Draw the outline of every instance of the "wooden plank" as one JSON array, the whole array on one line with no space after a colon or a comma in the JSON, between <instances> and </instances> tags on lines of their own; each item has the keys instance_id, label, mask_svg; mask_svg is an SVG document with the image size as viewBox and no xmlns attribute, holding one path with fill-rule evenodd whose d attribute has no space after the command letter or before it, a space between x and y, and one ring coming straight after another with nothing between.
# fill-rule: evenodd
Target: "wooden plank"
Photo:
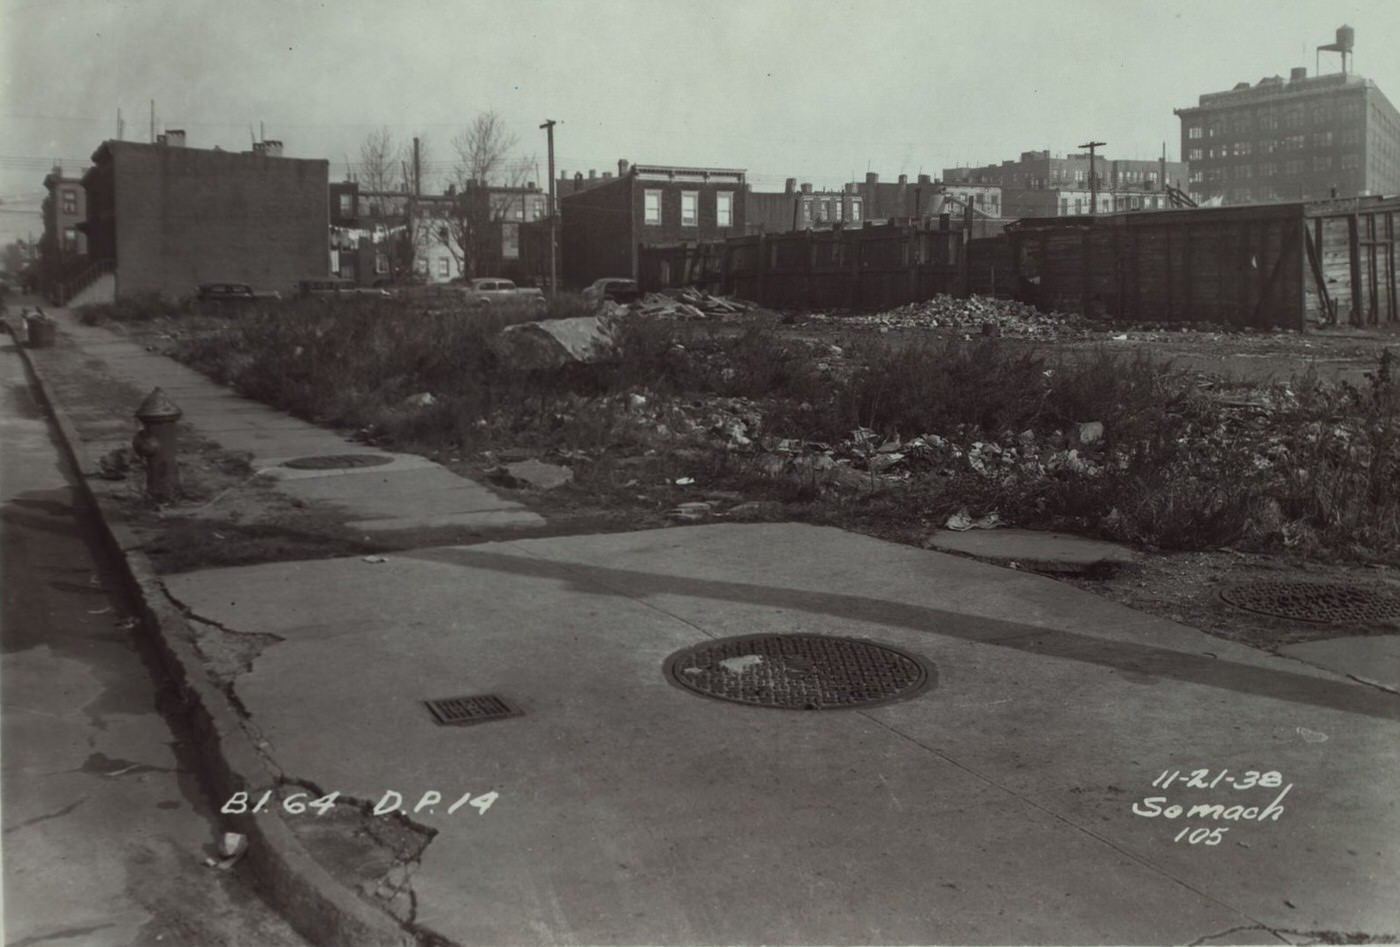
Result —
<instances>
[{"instance_id":1,"label":"wooden plank","mask_svg":"<svg viewBox=\"0 0 1400 947\"><path fill-rule=\"evenodd\" d=\"M1351 307L1350 325L1361 326L1364 307L1362 292L1361 267L1359 249L1359 223L1357 214L1353 213L1346 216Z\"/></svg>"}]
</instances>

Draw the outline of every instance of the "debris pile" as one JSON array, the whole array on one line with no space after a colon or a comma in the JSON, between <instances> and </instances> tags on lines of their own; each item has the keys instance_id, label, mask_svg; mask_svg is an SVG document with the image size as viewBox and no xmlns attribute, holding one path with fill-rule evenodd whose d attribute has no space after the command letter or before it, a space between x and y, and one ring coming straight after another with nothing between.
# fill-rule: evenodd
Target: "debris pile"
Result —
<instances>
[{"instance_id":1,"label":"debris pile","mask_svg":"<svg viewBox=\"0 0 1400 947\"><path fill-rule=\"evenodd\" d=\"M689 319L708 319L745 313L751 309L752 305L735 299L718 297L693 288L688 287L664 290L647 294L637 301L625 306L615 303L610 304L610 312L629 311L650 317Z\"/></svg>"},{"instance_id":2,"label":"debris pile","mask_svg":"<svg viewBox=\"0 0 1400 947\"><path fill-rule=\"evenodd\" d=\"M1082 316L1054 312L1046 313L1019 301L989 297L972 296L967 298L940 295L924 301L910 303L876 314L839 314L814 313L806 318L818 322L838 322L842 325L872 327L882 330L897 328L948 328L995 336L1019 338L1050 339L1064 337L1067 332L1085 334L1087 322Z\"/></svg>"}]
</instances>

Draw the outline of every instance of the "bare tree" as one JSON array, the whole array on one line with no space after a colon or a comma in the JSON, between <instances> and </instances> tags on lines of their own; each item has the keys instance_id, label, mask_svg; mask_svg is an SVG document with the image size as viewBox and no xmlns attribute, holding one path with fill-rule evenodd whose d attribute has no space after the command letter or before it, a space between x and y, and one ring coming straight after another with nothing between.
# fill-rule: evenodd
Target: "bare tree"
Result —
<instances>
[{"instance_id":1,"label":"bare tree","mask_svg":"<svg viewBox=\"0 0 1400 947\"><path fill-rule=\"evenodd\" d=\"M359 154L359 182L365 191L382 193L401 190L405 180L401 173L400 154L402 150L387 127L382 127L369 133L361 144Z\"/></svg>"},{"instance_id":2,"label":"bare tree","mask_svg":"<svg viewBox=\"0 0 1400 947\"><path fill-rule=\"evenodd\" d=\"M451 253L461 274L470 278L477 275L478 268L502 239L502 225L514 208L508 189L519 188L524 182L530 162L512 161L509 156L518 143L516 136L508 131L498 113L489 111L479 114L466 129L451 141L457 157L448 191L450 198L438 235Z\"/></svg>"},{"instance_id":3,"label":"bare tree","mask_svg":"<svg viewBox=\"0 0 1400 947\"><path fill-rule=\"evenodd\" d=\"M388 229L392 239L391 264L395 280L403 279L415 271L415 260L434 239L433 228L425 219L415 198L424 185L422 170L429 162L426 136L417 136L417 153L415 157L414 139L398 143L386 126L369 133L360 145L359 178L362 194L368 194L368 214Z\"/></svg>"}]
</instances>

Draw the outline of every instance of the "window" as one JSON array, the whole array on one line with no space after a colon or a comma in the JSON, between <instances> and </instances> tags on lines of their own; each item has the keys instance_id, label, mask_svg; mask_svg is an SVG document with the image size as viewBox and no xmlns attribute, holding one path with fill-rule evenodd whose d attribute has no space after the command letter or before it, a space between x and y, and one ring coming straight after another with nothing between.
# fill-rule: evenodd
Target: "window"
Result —
<instances>
[{"instance_id":1,"label":"window","mask_svg":"<svg viewBox=\"0 0 1400 947\"><path fill-rule=\"evenodd\" d=\"M853 199L850 206L850 220L853 222L859 222L862 217L862 202L858 199Z\"/></svg>"},{"instance_id":2,"label":"window","mask_svg":"<svg viewBox=\"0 0 1400 947\"><path fill-rule=\"evenodd\" d=\"M843 217L843 199L838 198L833 201L832 210L834 221L842 221Z\"/></svg>"},{"instance_id":3,"label":"window","mask_svg":"<svg viewBox=\"0 0 1400 947\"><path fill-rule=\"evenodd\" d=\"M1353 170L1360 167L1360 162L1359 155L1353 153L1342 155L1340 161L1340 165L1342 169Z\"/></svg>"},{"instance_id":4,"label":"window","mask_svg":"<svg viewBox=\"0 0 1400 947\"><path fill-rule=\"evenodd\" d=\"M1199 161L1203 160L1203 152L1201 148L1194 148L1189 151L1188 157L1188 161Z\"/></svg>"},{"instance_id":5,"label":"window","mask_svg":"<svg viewBox=\"0 0 1400 947\"><path fill-rule=\"evenodd\" d=\"M1198 170L1196 171L1192 171L1189 176L1189 183L1201 183L1203 180L1203 172Z\"/></svg>"},{"instance_id":6,"label":"window","mask_svg":"<svg viewBox=\"0 0 1400 947\"><path fill-rule=\"evenodd\" d=\"M62 212L66 215L73 215L77 213L77 198L76 191L70 188L66 188L62 190Z\"/></svg>"},{"instance_id":7,"label":"window","mask_svg":"<svg viewBox=\"0 0 1400 947\"><path fill-rule=\"evenodd\" d=\"M438 260L438 276L443 279L450 277L450 262L448 258L444 257Z\"/></svg>"},{"instance_id":8,"label":"window","mask_svg":"<svg viewBox=\"0 0 1400 947\"><path fill-rule=\"evenodd\" d=\"M721 191L716 193L716 226L722 228L733 226L732 210L733 206L733 192Z\"/></svg>"},{"instance_id":9,"label":"window","mask_svg":"<svg viewBox=\"0 0 1400 947\"><path fill-rule=\"evenodd\" d=\"M1322 171L1331 170L1332 162L1331 156L1324 155L1314 157L1313 166L1313 171Z\"/></svg>"},{"instance_id":10,"label":"window","mask_svg":"<svg viewBox=\"0 0 1400 947\"><path fill-rule=\"evenodd\" d=\"M1275 164L1272 162L1264 162L1259 167L1260 176L1271 176L1275 174L1276 168Z\"/></svg>"},{"instance_id":11,"label":"window","mask_svg":"<svg viewBox=\"0 0 1400 947\"><path fill-rule=\"evenodd\" d=\"M1083 198L1075 198L1074 203L1074 214L1078 215L1083 213Z\"/></svg>"},{"instance_id":12,"label":"window","mask_svg":"<svg viewBox=\"0 0 1400 947\"><path fill-rule=\"evenodd\" d=\"M1188 137L1191 139L1198 139L1202 138L1202 126L1192 126L1188 128Z\"/></svg>"},{"instance_id":13,"label":"window","mask_svg":"<svg viewBox=\"0 0 1400 947\"><path fill-rule=\"evenodd\" d=\"M658 225L662 223L661 198L661 190L648 189L644 193L644 223Z\"/></svg>"},{"instance_id":14,"label":"window","mask_svg":"<svg viewBox=\"0 0 1400 947\"><path fill-rule=\"evenodd\" d=\"M698 192L692 191L683 191L681 195L681 225L685 227L693 227L698 226L697 206L698 202Z\"/></svg>"},{"instance_id":15,"label":"window","mask_svg":"<svg viewBox=\"0 0 1400 947\"><path fill-rule=\"evenodd\" d=\"M801 201L801 220L804 225L810 225L812 221L812 212L813 214L812 202L809 198Z\"/></svg>"},{"instance_id":16,"label":"window","mask_svg":"<svg viewBox=\"0 0 1400 947\"><path fill-rule=\"evenodd\" d=\"M502 258L513 260L518 259L520 255L519 238L519 223L505 222L502 226Z\"/></svg>"},{"instance_id":17,"label":"window","mask_svg":"<svg viewBox=\"0 0 1400 947\"><path fill-rule=\"evenodd\" d=\"M75 228L70 227L65 229L64 234L64 250L71 252L76 250L77 240L77 234Z\"/></svg>"},{"instance_id":18,"label":"window","mask_svg":"<svg viewBox=\"0 0 1400 947\"><path fill-rule=\"evenodd\" d=\"M1314 148L1325 147L1330 147L1333 143L1333 134L1330 130L1325 132L1318 132L1313 135L1312 143Z\"/></svg>"},{"instance_id":19,"label":"window","mask_svg":"<svg viewBox=\"0 0 1400 947\"><path fill-rule=\"evenodd\" d=\"M354 216L354 209L355 195L348 193L342 193L340 196L340 216L345 217L350 217Z\"/></svg>"},{"instance_id":20,"label":"window","mask_svg":"<svg viewBox=\"0 0 1400 947\"><path fill-rule=\"evenodd\" d=\"M387 254L378 251L375 255L375 274L382 275L389 273L389 267Z\"/></svg>"},{"instance_id":21,"label":"window","mask_svg":"<svg viewBox=\"0 0 1400 947\"><path fill-rule=\"evenodd\" d=\"M1252 142L1238 142L1235 147L1235 156L1249 156L1252 152Z\"/></svg>"},{"instance_id":22,"label":"window","mask_svg":"<svg viewBox=\"0 0 1400 947\"><path fill-rule=\"evenodd\" d=\"M817 222L821 223L826 222L830 219L830 201L826 200L816 201Z\"/></svg>"},{"instance_id":23,"label":"window","mask_svg":"<svg viewBox=\"0 0 1400 947\"><path fill-rule=\"evenodd\" d=\"M1063 196L1060 200L1059 212L1061 216L1067 216L1069 209L1069 199Z\"/></svg>"}]
</instances>

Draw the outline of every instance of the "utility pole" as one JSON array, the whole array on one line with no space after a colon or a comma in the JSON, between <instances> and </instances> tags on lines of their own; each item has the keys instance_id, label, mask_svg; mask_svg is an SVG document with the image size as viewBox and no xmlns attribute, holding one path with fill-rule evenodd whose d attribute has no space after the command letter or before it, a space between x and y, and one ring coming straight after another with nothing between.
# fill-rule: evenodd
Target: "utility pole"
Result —
<instances>
[{"instance_id":1,"label":"utility pole","mask_svg":"<svg viewBox=\"0 0 1400 947\"><path fill-rule=\"evenodd\" d=\"M1089 172L1091 196L1089 214L1095 214L1097 203L1097 181L1095 167L1095 148L1106 146L1106 142L1091 141L1078 147L1089 150L1090 166Z\"/></svg>"},{"instance_id":2,"label":"utility pole","mask_svg":"<svg viewBox=\"0 0 1400 947\"><path fill-rule=\"evenodd\" d=\"M550 235L549 287L551 296L557 295L557 223L555 165L553 128L558 123L553 120L547 120L539 127L546 130L548 143L549 201Z\"/></svg>"}]
</instances>

